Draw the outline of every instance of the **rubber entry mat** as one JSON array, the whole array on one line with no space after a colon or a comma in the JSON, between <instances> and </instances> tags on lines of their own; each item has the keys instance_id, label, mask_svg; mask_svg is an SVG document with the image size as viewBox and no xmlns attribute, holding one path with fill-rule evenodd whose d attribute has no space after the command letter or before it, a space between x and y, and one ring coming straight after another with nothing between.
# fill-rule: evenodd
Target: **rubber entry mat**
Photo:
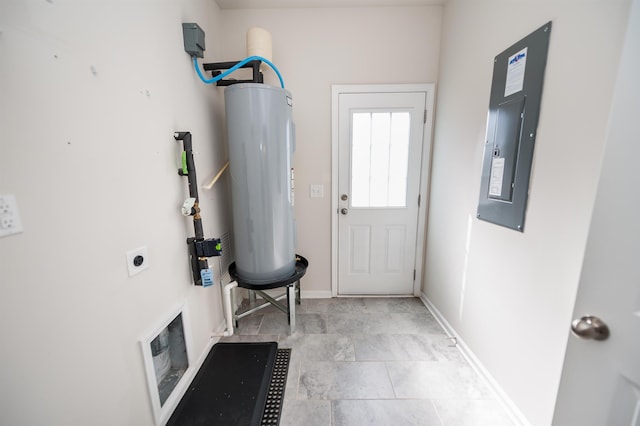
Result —
<instances>
[{"instance_id":1,"label":"rubber entry mat","mask_svg":"<svg viewBox=\"0 0 640 426\"><path fill-rule=\"evenodd\" d=\"M261 424L263 426L275 426L279 425L284 394L287 381L287 376L291 353L291 349L278 349L276 359L270 384Z\"/></svg>"},{"instance_id":2,"label":"rubber entry mat","mask_svg":"<svg viewBox=\"0 0 640 426\"><path fill-rule=\"evenodd\" d=\"M259 343L218 343L214 345L192 383L166 425L179 426L213 425L220 426L260 426L269 391L271 375L276 362L277 342L261 342Z\"/></svg>"}]
</instances>

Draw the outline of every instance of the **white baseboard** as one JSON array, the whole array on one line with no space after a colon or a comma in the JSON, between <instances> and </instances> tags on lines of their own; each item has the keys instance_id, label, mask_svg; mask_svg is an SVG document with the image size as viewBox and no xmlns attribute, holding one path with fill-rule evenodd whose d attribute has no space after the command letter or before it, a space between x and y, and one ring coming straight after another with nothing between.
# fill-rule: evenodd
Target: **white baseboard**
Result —
<instances>
[{"instance_id":1,"label":"white baseboard","mask_svg":"<svg viewBox=\"0 0 640 426\"><path fill-rule=\"evenodd\" d=\"M332 294L331 290L318 291L301 289L301 293L300 295L302 299L319 299L332 298Z\"/></svg>"},{"instance_id":2,"label":"white baseboard","mask_svg":"<svg viewBox=\"0 0 640 426\"><path fill-rule=\"evenodd\" d=\"M461 338L440 312L433 304L423 292L420 298L428 309L434 316L438 322L450 337L455 337L457 343L463 355L467 360L473 369L481 376L496 395L497 399L505 409L515 423L521 426L531 426L531 424L520 410L471 350Z\"/></svg>"}]
</instances>

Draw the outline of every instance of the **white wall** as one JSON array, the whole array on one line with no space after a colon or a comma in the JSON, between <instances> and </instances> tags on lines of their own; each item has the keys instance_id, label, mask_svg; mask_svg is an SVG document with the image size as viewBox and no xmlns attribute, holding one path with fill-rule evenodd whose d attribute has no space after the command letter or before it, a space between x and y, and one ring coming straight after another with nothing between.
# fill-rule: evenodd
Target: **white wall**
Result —
<instances>
[{"instance_id":1,"label":"white wall","mask_svg":"<svg viewBox=\"0 0 640 426\"><path fill-rule=\"evenodd\" d=\"M212 331L221 325L222 317L218 288L201 289L191 284L185 239L193 234L191 219L182 217L179 208L188 193L186 179L176 175L180 146L172 137L175 130L192 131L200 182L206 181L223 165L227 155L222 136L221 92L200 83L183 48L181 22L196 21L207 31L207 52L219 53L219 11L213 0L157 1L5 0L0 3L0 194L15 193L24 225L24 233L0 239L0 423L8 425L147 425L153 423L139 339L177 304L186 301L192 321L193 362L204 352ZM201 195L205 233L213 238L230 229L224 207L228 196L224 183ZM151 268L129 279L124 252L143 245L148 246Z\"/></svg>"},{"instance_id":2,"label":"white wall","mask_svg":"<svg viewBox=\"0 0 640 426\"><path fill-rule=\"evenodd\" d=\"M441 64L435 131L424 292L521 411L532 425L549 425L551 421L601 162L606 127L628 8L627 0L549 1L450 0L444 8ZM524 234L476 219L488 103L494 57L505 49L549 20L553 21Z\"/></svg>"},{"instance_id":3,"label":"white wall","mask_svg":"<svg viewBox=\"0 0 640 426\"><path fill-rule=\"evenodd\" d=\"M246 54L245 33L251 26L260 26L271 32L273 40L273 61L283 74L286 86L293 94L297 141L297 150L295 155L296 201L295 211L298 236L297 251L309 259L310 267L302 283L302 296L329 297L331 293L331 84L410 83L433 82L437 81L442 8L438 6L424 7L289 9L237 10L222 10L223 57L210 60L227 60L240 59ZM325 198L309 198L309 184L324 184ZM278 83L269 70L264 77L272 84Z\"/></svg>"}]
</instances>

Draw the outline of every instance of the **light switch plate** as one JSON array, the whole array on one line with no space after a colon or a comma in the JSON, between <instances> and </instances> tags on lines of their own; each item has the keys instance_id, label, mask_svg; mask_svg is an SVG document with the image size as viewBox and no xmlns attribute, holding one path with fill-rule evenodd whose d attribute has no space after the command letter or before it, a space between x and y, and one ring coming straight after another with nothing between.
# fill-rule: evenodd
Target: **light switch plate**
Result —
<instances>
[{"instance_id":1,"label":"light switch plate","mask_svg":"<svg viewBox=\"0 0 640 426\"><path fill-rule=\"evenodd\" d=\"M324 185L320 184L311 184L310 187L310 197L313 198L323 198L324 196Z\"/></svg>"}]
</instances>

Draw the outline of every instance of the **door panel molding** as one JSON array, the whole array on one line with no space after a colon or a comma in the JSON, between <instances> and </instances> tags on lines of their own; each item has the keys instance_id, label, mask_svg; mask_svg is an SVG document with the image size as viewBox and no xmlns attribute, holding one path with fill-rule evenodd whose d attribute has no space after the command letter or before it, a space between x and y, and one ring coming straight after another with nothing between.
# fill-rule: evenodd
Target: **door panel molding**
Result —
<instances>
[{"instance_id":1,"label":"door panel molding","mask_svg":"<svg viewBox=\"0 0 640 426\"><path fill-rule=\"evenodd\" d=\"M428 193L431 163L433 120L433 110L435 91L435 85L431 83L423 84L397 84L375 85L332 85L332 166L331 213L332 241L331 245L332 255L332 277L331 290L333 298L338 296L338 234L339 194L338 190L339 128L339 100L341 94L398 93L424 93L426 112L424 116L423 131L419 193L418 223L416 238L415 265L415 280L413 284L413 295L417 297L421 294L425 248L426 232L426 220L429 202ZM407 203L418 203L418 200L407 200Z\"/></svg>"},{"instance_id":2,"label":"door panel molding","mask_svg":"<svg viewBox=\"0 0 640 426\"><path fill-rule=\"evenodd\" d=\"M371 256L369 251L371 235L371 226L356 225L358 226L349 226L350 238L350 260L351 260L349 268L351 274L367 274L370 272Z\"/></svg>"}]
</instances>

